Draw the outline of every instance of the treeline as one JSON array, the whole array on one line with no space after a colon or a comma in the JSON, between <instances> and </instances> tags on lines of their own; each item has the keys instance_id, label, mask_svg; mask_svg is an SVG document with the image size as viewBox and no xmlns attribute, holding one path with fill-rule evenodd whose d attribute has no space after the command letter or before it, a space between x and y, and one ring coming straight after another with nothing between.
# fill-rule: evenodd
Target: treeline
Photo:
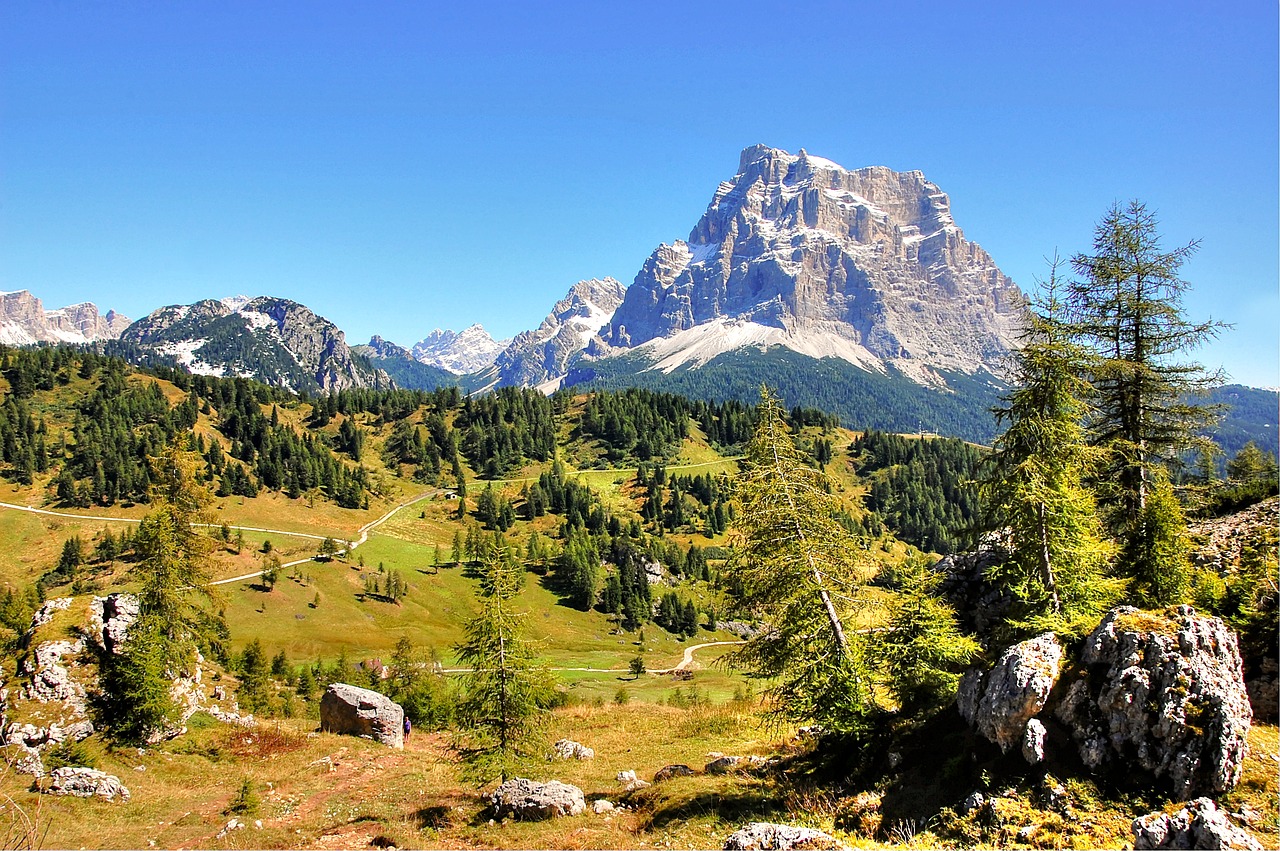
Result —
<instances>
[{"instance_id":1,"label":"treeline","mask_svg":"<svg viewBox=\"0 0 1280 851\"><path fill-rule=\"evenodd\" d=\"M578 428L583 436L599 440L604 445L608 459L614 463L633 458L642 462L674 456L689 433L690 422L695 423L713 446L722 449L738 447L750 437L757 420L755 408L733 399L722 402L693 400L679 395L636 388L614 391L597 391L587 400ZM836 416L811 408L796 407L790 412L789 423L792 427L817 426L827 429L839 426ZM571 398L570 391L561 391L556 395L566 400Z\"/></svg>"},{"instance_id":2,"label":"treeline","mask_svg":"<svg viewBox=\"0 0 1280 851\"><path fill-rule=\"evenodd\" d=\"M974 484L983 455L979 449L960 440L947 438L918 439L869 430L854 441L849 450L856 472L870 482L865 504L897 537L927 552L950 554L968 545L967 538L977 525L980 515L979 497ZM878 524L872 519L869 531L879 535Z\"/></svg>"}]
</instances>

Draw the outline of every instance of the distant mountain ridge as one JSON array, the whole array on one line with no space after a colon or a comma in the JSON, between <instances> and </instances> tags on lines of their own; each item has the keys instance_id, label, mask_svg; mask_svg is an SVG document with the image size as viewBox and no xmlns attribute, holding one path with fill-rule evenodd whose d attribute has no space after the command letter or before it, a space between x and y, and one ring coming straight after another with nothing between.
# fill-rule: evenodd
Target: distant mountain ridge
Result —
<instances>
[{"instance_id":1,"label":"distant mountain ridge","mask_svg":"<svg viewBox=\"0 0 1280 851\"><path fill-rule=\"evenodd\" d=\"M256 298L238 297L162 307L128 327L120 339L158 353L171 356L191 372L211 375L253 377L262 382L300 392L332 391L352 388L390 386L388 375L357 362L346 343L344 334L333 323L300 304L287 299L263 296Z\"/></svg>"},{"instance_id":2,"label":"distant mountain ridge","mask_svg":"<svg viewBox=\"0 0 1280 851\"><path fill-rule=\"evenodd\" d=\"M129 319L110 310L103 316L95 304L87 302L45 311L41 300L26 290L21 291L0 293L0 343L11 345L26 345L43 342L52 343L85 343L119 338L130 323Z\"/></svg>"}]
</instances>

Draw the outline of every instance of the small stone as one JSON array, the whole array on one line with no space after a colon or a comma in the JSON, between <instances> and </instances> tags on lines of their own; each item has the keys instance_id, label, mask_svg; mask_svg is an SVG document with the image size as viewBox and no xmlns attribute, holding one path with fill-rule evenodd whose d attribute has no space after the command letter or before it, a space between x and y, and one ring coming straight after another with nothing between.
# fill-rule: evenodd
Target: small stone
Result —
<instances>
[{"instance_id":1,"label":"small stone","mask_svg":"<svg viewBox=\"0 0 1280 851\"><path fill-rule=\"evenodd\" d=\"M597 815L602 815L614 811L615 807L613 803L604 799L598 799L592 802L592 810Z\"/></svg>"},{"instance_id":2,"label":"small stone","mask_svg":"<svg viewBox=\"0 0 1280 851\"><path fill-rule=\"evenodd\" d=\"M959 812L962 816L978 809L984 805L986 801L986 797L979 791L975 791L968 796L964 800L960 805Z\"/></svg>"}]
</instances>

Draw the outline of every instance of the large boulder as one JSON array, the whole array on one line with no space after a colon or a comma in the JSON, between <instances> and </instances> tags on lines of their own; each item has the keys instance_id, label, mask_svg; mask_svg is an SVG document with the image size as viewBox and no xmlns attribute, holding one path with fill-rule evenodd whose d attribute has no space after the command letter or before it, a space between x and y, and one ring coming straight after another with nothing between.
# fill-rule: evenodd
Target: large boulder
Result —
<instances>
[{"instance_id":1,"label":"large boulder","mask_svg":"<svg viewBox=\"0 0 1280 851\"><path fill-rule=\"evenodd\" d=\"M1247 830L1235 826L1227 815L1219 809L1212 799L1198 797L1174 815L1159 812L1148 814L1133 821L1134 848L1138 851L1145 849L1247 849L1251 851L1262 851L1263 847Z\"/></svg>"},{"instance_id":2,"label":"large boulder","mask_svg":"<svg viewBox=\"0 0 1280 851\"><path fill-rule=\"evenodd\" d=\"M130 792L117 777L98 770L85 767L65 767L54 769L50 775L50 783L42 789L45 793L57 795L69 795L79 797L100 797L110 801L127 802L130 798Z\"/></svg>"},{"instance_id":3,"label":"large boulder","mask_svg":"<svg viewBox=\"0 0 1280 851\"><path fill-rule=\"evenodd\" d=\"M393 748L403 748L404 713L402 707L384 695L374 691L343 683L334 683L328 687L322 697L320 707L321 729L327 732L354 735L373 739Z\"/></svg>"},{"instance_id":4,"label":"large boulder","mask_svg":"<svg viewBox=\"0 0 1280 851\"><path fill-rule=\"evenodd\" d=\"M967 722L1006 753L1024 744L1028 722L1043 709L1058 678L1063 651L1056 637L1050 632L1012 646L1004 652L989 673L973 668L962 677L957 700L960 712Z\"/></svg>"},{"instance_id":5,"label":"large boulder","mask_svg":"<svg viewBox=\"0 0 1280 851\"><path fill-rule=\"evenodd\" d=\"M789 851L803 849L837 849L845 847L831 835L817 829L770 823L756 822L749 824L728 837L723 847L727 851Z\"/></svg>"},{"instance_id":6,"label":"large boulder","mask_svg":"<svg viewBox=\"0 0 1280 851\"><path fill-rule=\"evenodd\" d=\"M537 820L561 816L574 816L583 813L587 807L581 788L556 781L541 783L522 778L515 778L502 784L489 795L497 819L501 819L509 815L521 820Z\"/></svg>"},{"instance_id":7,"label":"large boulder","mask_svg":"<svg viewBox=\"0 0 1280 851\"><path fill-rule=\"evenodd\" d=\"M1240 777L1252 715L1235 635L1219 618L1199 617L1189 605L1165 614L1148 613L1127 606L1112 610L1085 641L1081 661L1089 673L1072 683L1055 714L1070 731L1083 762L1093 770L1108 764L1140 767L1168 781L1179 799L1224 792L1235 786Z\"/></svg>"}]
</instances>

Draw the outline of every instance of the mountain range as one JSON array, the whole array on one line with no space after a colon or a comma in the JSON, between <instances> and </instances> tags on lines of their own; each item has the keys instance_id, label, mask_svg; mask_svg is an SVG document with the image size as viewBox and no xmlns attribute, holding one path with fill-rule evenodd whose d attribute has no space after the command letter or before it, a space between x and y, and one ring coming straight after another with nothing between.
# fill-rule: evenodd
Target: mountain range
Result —
<instances>
[{"instance_id":1,"label":"mountain range","mask_svg":"<svg viewBox=\"0 0 1280 851\"><path fill-rule=\"evenodd\" d=\"M989 409L1000 398L1004 362L1018 334L1025 296L979 245L968 240L952 218L949 197L919 171L898 172L882 166L848 169L818 156L757 145L742 150L736 174L716 188L706 210L687 236L655 248L627 287L610 277L577 281L535 329L497 341L478 323L459 332L437 329L407 349L375 335L366 346L349 347L339 327L296 302L272 297L239 297L163 307L133 324L111 311L101 317L92 303L46 312L29 292L0 294L0 343L85 342L118 338L146 352L172 359L196 373L249 376L297 391L317 392L392 385L421 389L456 384L471 392L512 385L542 388L645 386L709 399L753 398L762 380L776 387L791 404L820 406L852 424L898 431L931 431L986 441L995 431Z\"/></svg>"}]
</instances>

